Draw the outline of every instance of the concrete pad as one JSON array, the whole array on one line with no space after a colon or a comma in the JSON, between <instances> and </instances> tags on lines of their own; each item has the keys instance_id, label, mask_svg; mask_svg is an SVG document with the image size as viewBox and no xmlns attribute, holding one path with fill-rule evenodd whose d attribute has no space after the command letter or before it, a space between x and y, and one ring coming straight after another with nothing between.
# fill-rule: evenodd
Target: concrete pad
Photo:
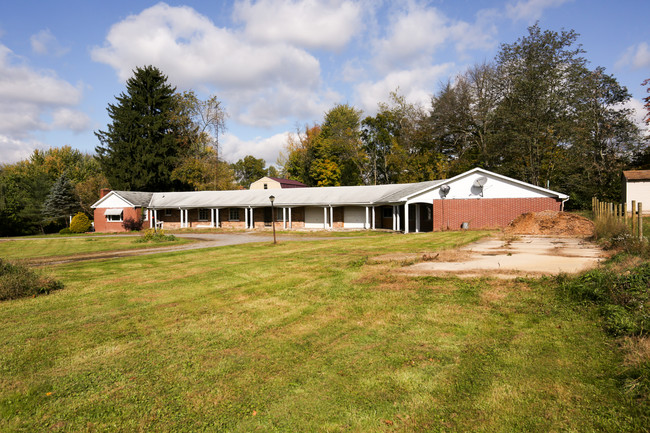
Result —
<instances>
[{"instance_id":1,"label":"concrete pad","mask_svg":"<svg viewBox=\"0 0 650 433\"><path fill-rule=\"evenodd\" d=\"M562 273L578 273L598 266L608 256L595 244L578 238L557 238L534 236L523 236L510 240L487 238L458 249L469 253L469 258L461 261L431 261L418 263L404 268L400 271L412 275L423 275L452 274L462 276L486 276L502 278L514 278L524 276L555 275Z\"/></svg>"}]
</instances>

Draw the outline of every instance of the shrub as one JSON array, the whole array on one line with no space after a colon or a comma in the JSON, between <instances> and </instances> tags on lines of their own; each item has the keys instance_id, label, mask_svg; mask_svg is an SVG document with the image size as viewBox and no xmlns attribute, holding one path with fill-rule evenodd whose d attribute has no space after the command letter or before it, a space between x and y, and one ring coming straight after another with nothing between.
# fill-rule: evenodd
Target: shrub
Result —
<instances>
[{"instance_id":1,"label":"shrub","mask_svg":"<svg viewBox=\"0 0 650 433\"><path fill-rule=\"evenodd\" d=\"M166 235L162 229L157 231L153 229L147 229L144 233L141 238L133 242L139 243L154 242L166 242L175 241L178 239L173 235Z\"/></svg>"},{"instance_id":2,"label":"shrub","mask_svg":"<svg viewBox=\"0 0 650 433\"><path fill-rule=\"evenodd\" d=\"M139 219L135 219L128 217L130 218L125 218L123 222L122 223L123 228L128 231L138 231L142 230L143 221Z\"/></svg>"},{"instance_id":3,"label":"shrub","mask_svg":"<svg viewBox=\"0 0 650 433\"><path fill-rule=\"evenodd\" d=\"M8 262L4 260L0 259L0 301L20 298L34 296L41 294L47 294L54 290L58 290L63 288L63 284L60 282L47 277L42 276L25 266Z\"/></svg>"},{"instance_id":4,"label":"shrub","mask_svg":"<svg viewBox=\"0 0 650 433\"><path fill-rule=\"evenodd\" d=\"M87 216L83 212L79 212L72 218L70 226L70 231L73 233L84 233L88 231L91 226L91 222Z\"/></svg>"},{"instance_id":5,"label":"shrub","mask_svg":"<svg viewBox=\"0 0 650 433\"><path fill-rule=\"evenodd\" d=\"M592 302L599 306L599 311L604 320L604 324L607 331L616 336L645 334L650 328L650 263L645 263L621 273L610 270L596 269L574 278L564 276L557 279L559 291L565 296L581 302Z\"/></svg>"},{"instance_id":6,"label":"shrub","mask_svg":"<svg viewBox=\"0 0 650 433\"><path fill-rule=\"evenodd\" d=\"M647 242L639 240L638 237L631 233L630 226L613 218L602 218L595 221L595 237L604 249L613 249L622 251L626 253L644 257L650 257L650 247Z\"/></svg>"},{"instance_id":7,"label":"shrub","mask_svg":"<svg viewBox=\"0 0 650 433\"><path fill-rule=\"evenodd\" d=\"M59 234L63 234L63 235L67 234L71 234L72 233L70 229L71 228L66 227L62 229L59 232Z\"/></svg>"}]
</instances>

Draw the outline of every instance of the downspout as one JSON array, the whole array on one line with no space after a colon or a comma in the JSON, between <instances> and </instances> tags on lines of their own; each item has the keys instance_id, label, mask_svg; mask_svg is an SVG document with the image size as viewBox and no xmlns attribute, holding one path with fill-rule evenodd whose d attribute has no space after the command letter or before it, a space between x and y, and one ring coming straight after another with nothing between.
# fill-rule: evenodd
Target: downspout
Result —
<instances>
[{"instance_id":1,"label":"downspout","mask_svg":"<svg viewBox=\"0 0 650 433\"><path fill-rule=\"evenodd\" d=\"M565 198L567 199L562 200L561 205L561 209L559 210L563 212L564 210L564 203L569 200L569 197Z\"/></svg>"}]
</instances>

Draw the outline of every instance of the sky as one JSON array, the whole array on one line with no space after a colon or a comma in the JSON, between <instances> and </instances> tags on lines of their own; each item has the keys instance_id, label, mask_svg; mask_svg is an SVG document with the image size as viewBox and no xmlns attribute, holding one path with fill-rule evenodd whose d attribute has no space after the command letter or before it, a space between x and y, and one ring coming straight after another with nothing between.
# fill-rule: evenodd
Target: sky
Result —
<instances>
[{"instance_id":1,"label":"sky","mask_svg":"<svg viewBox=\"0 0 650 433\"><path fill-rule=\"evenodd\" d=\"M527 35L527 28L537 22L543 30L576 30L591 67L603 66L634 96L629 105L637 110L638 121L644 116L641 101L647 94L641 83L650 76L650 26L647 21L647 0L442 0L427 1L335 0L258 0L161 2L132 0L91 1L85 0L38 1L28 0L0 4L0 163L12 163L28 157L34 150L67 145L92 155L99 144L94 131L105 130L110 121L106 109L125 88L125 83L137 66L158 66L179 91L193 90L204 99L216 94L228 113L227 129L219 139L221 157L232 163L249 154L275 164L287 140L287 134L322 121L326 112L338 103L347 103L373 116L379 103L389 101L390 93L396 90L409 101L428 107L432 96L448 81L475 64L493 60L501 44L510 44Z\"/></svg>"}]
</instances>

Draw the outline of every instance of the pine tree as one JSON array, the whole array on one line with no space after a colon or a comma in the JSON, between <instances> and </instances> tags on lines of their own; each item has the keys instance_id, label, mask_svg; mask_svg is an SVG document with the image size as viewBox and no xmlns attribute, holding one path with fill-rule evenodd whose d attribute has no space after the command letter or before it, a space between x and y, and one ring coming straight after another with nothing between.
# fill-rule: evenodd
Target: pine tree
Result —
<instances>
[{"instance_id":1,"label":"pine tree","mask_svg":"<svg viewBox=\"0 0 650 433\"><path fill-rule=\"evenodd\" d=\"M76 194L74 187L66 175L62 174L56 181L51 188L49 193L43 205L43 214L47 217L58 219L59 218L66 218L80 210L80 204Z\"/></svg>"},{"instance_id":2,"label":"pine tree","mask_svg":"<svg viewBox=\"0 0 650 433\"><path fill-rule=\"evenodd\" d=\"M126 91L116 98L117 104L109 104L107 111L112 120L106 131L95 132L101 144L96 149L101 166L113 188L138 191L161 191L178 189L183 187L172 180L172 173L182 153L181 141L182 125L177 115L178 109L177 100L174 95L176 89L167 84L167 78L157 67L148 66L135 69L133 77L126 81Z\"/></svg>"}]
</instances>

